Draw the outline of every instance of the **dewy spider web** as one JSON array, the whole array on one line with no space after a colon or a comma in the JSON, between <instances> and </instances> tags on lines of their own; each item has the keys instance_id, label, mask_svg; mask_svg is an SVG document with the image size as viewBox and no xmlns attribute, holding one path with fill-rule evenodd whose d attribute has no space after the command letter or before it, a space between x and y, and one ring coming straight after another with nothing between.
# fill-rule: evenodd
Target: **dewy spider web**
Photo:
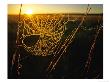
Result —
<instances>
[{"instance_id":1,"label":"dewy spider web","mask_svg":"<svg viewBox=\"0 0 110 82\"><path fill-rule=\"evenodd\" d=\"M34 55L39 55L44 56L51 55L51 54L56 46L57 44L60 40L65 30L65 24L64 26L65 21L62 21L63 17L62 16L61 14L57 19L56 16L54 16L50 17L49 15L43 16L42 15L37 17L35 16L34 18L34 16L27 18L27 17L25 18L24 16L23 22L19 29L22 33L21 37L19 38L22 38L22 45L25 49L26 51L30 52ZM39 39L34 41L36 41L34 45L33 43L33 45L28 43L29 42L25 42L25 40L28 36L28 38L30 37L31 39L32 35L34 37L35 35L35 39ZM30 38L29 40L31 40ZM61 23L62 22L62 25Z\"/></svg>"},{"instance_id":2,"label":"dewy spider web","mask_svg":"<svg viewBox=\"0 0 110 82\"><path fill-rule=\"evenodd\" d=\"M18 41L19 40L21 46L23 46L26 51L31 53L33 55L37 55L44 56L51 55L56 47L57 45L60 41L66 29L67 29L66 26L65 26L68 21L70 21L68 17L64 17L66 16L63 14L52 14L54 15L49 16L51 15L33 15L31 16L23 15L20 24L19 22L18 31L17 33L19 37ZM74 22L76 20L70 20ZM72 17L71 19L73 19Z\"/></svg>"}]
</instances>

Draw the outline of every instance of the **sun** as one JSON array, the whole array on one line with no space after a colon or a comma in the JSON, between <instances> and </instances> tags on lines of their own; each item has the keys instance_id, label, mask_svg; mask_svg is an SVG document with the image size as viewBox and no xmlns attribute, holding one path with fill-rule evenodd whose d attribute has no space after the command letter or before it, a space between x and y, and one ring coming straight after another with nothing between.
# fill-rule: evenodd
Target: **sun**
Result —
<instances>
[{"instance_id":1,"label":"sun","mask_svg":"<svg viewBox=\"0 0 110 82\"><path fill-rule=\"evenodd\" d=\"M29 10L26 10L25 14L32 15L30 14L34 14L33 13L32 9L27 9Z\"/></svg>"}]
</instances>

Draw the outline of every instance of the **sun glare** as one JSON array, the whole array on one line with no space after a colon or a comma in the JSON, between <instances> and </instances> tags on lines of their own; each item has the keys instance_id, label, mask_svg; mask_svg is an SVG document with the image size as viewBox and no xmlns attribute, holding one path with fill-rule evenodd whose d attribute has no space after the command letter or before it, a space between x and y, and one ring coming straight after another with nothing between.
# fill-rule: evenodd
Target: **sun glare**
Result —
<instances>
[{"instance_id":1,"label":"sun glare","mask_svg":"<svg viewBox=\"0 0 110 82\"><path fill-rule=\"evenodd\" d=\"M29 9L24 13L29 15L33 14L33 11L31 9Z\"/></svg>"}]
</instances>

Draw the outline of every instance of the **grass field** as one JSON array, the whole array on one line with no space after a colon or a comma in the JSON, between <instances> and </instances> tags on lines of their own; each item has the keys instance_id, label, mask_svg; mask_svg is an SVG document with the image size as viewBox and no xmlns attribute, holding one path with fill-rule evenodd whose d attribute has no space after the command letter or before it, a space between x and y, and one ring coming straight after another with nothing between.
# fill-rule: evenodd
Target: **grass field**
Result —
<instances>
[{"instance_id":1,"label":"grass field","mask_svg":"<svg viewBox=\"0 0 110 82\"><path fill-rule=\"evenodd\" d=\"M58 78L61 79L65 78L70 79L68 78L75 79L102 79L103 77L103 14L90 14L86 16L83 22L82 23L83 14L54 14L39 14L31 16L31 19L27 17L27 19L25 16L25 23L29 25L29 26L22 25L20 28L19 36L18 41L19 39L19 47L17 47L16 41L17 37L18 27L18 20L19 16L17 15L8 15L8 78L47 78L54 79ZM16 52L17 48L18 50L17 54L20 54L20 58L18 57L19 55L15 55L15 60L13 65L12 66L13 54ZM27 31L28 27L32 29L34 29L28 32ZM30 35L34 35L36 34L39 36L35 36L31 37ZM21 20L23 20L23 16L21 16ZM24 31L23 32L24 26L26 27ZM24 44L21 42L24 41ZM34 19L34 23L33 25L33 21ZM17 68L20 67L20 69Z\"/></svg>"}]
</instances>

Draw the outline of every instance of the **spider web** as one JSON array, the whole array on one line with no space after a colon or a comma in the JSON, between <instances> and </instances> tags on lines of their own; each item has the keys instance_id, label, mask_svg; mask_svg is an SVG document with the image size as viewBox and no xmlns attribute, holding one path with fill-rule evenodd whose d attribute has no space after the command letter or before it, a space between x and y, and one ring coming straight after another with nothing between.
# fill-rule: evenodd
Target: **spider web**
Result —
<instances>
[{"instance_id":1,"label":"spider web","mask_svg":"<svg viewBox=\"0 0 110 82\"><path fill-rule=\"evenodd\" d=\"M23 16L21 19L21 23L20 21L18 25L18 29L17 33L19 37L18 40L20 45L23 46L26 51L31 53L33 55L37 55L44 56L51 55L52 53L55 49L58 43L60 43L63 35L64 35L64 33L68 28L66 26L69 21L75 22L74 21L77 19L74 19L71 17L72 20L70 20L69 16L65 16L64 14L52 14L50 15L34 15L30 16L24 15Z\"/></svg>"}]
</instances>

